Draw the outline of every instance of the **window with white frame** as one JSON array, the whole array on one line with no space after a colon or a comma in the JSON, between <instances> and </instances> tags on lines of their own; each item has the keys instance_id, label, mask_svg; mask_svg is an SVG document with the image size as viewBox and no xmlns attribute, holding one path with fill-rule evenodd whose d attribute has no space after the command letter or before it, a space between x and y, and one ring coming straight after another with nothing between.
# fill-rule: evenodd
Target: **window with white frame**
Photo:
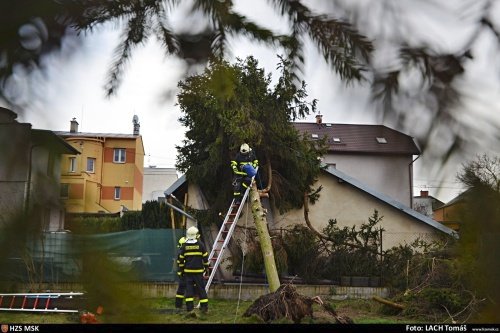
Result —
<instances>
[{"instance_id":1,"label":"window with white frame","mask_svg":"<svg viewBox=\"0 0 500 333\"><path fill-rule=\"evenodd\" d=\"M115 187L114 190L114 199L116 200L120 200L121 198L121 187Z\"/></svg>"},{"instance_id":2,"label":"window with white frame","mask_svg":"<svg viewBox=\"0 0 500 333\"><path fill-rule=\"evenodd\" d=\"M90 173L94 173L95 171L95 165L96 159L94 158L88 157L87 160L87 166L86 171Z\"/></svg>"},{"instance_id":3,"label":"window with white frame","mask_svg":"<svg viewBox=\"0 0 500 333\"><path fill-rule=\"evenodd\" d=\"M70 157L69 160L69 169L68 171L72 173L76 172L76 157Z\"/></svg>"},{"instance_id":4,"label":"window with white frame","mask_svg":"<svg viewBox=\"0 0 500 333\"><path fill-rule=\"evenodd\" d=\"M116 163L125 163L126 161L126 149L122 148L116 148L114 149L114 153L113 162Z\"/></svg>"}]
</instances>

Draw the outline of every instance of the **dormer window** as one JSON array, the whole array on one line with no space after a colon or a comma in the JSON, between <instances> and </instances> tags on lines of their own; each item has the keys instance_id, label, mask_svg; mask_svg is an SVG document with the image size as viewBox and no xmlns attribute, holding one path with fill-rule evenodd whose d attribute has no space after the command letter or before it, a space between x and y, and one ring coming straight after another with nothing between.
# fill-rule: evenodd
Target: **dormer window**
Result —
<instances>
[{"instance_id":1,"label":"dormer window","mask_svg":"<svg viewBox=\"0 0 500 333\"><path fill-rule=\"evenodd\" d=\"M318 139L319 137L319 135L317 134L311 134L312 139Z\"/></svg>"},{"instance_id":2,"label":"dormer window","mask_svg":"<svg viewBox=\"0 0 500 333\"><path fill-rule=\"evenodd\" d=\"M377 142L380 144L387 144L387 139L384 137L376 137Z\"/></svg>"},{"instance_id":3,"label":"dormer window","mask_svg":"<svg viewBox=\"0 0 500 333\"><path fill-rule=\"evenodd\" d=\"M337 137L335 137L332 139L333 143L341 143L341 139Z\"/></svg>"}]
</instances>

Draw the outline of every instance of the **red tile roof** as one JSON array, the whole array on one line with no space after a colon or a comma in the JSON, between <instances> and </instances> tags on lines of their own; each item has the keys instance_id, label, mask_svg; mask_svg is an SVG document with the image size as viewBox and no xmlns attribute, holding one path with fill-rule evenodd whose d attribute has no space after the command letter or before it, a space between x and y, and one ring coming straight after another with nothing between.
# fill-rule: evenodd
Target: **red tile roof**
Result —
<instances>
[{"instance_id":1,"label":"red tile roof","mask_svg":"<svg viewBox=\"0 0 500 333\"><path fill-rule=\"evenodd\" d=\"M382 125L337 124L333 123L323 123L319 124L315 123L295 122L293 124L296 129L303 133L309 133L310 135L317 134L319 139L325 136L328 138L329 152L344 152L394 154L404 154L419 155L421 152L412 137ZM387 143L379 143L376 138L385 138ZM340 139L340 142L335 142L334 138Z\"/></svg>"}]
</instances>

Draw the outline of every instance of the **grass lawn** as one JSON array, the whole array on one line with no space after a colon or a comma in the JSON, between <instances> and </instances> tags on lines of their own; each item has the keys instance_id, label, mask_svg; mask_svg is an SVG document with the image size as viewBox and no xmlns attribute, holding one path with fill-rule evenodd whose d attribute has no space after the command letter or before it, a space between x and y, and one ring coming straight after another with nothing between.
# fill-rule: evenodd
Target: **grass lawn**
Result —
<instances>
[{"instance_id":1,"label":"grass lawn","mask_svg":"<svg viewBox=\"0 0 500 333\"><path fill-rule=\"evenodd\" d=\"M198 310L194 310L195 315L190 316L184 311L179 313L174 310L174 303L173 299L158 298L147 301L146 306L129 311L114 311L114 309L105 309L101 315L96 316L99 323L137 323L170 324L198 323L203 324L248 324L263 323L258 317L242 317L245 310L253 303L250 301L222 300L211 299L209 305L209 314L202 314ZM418 321L398 316L392 316L384 315L379 312L380 305L370 300L344 300L331 302L338 315L351 317L355 323L366 324L416 323ZM16 312L0 311L0 323L37 324L68 324L79 323L80 314L48 313ZM319 305L314 305L315 314L313 319L307 317L301 322L305 324L328 323L335 323L333 317L321 311ZM279 323L292 323L280 319Z\"/></svg>"}]
</instances>

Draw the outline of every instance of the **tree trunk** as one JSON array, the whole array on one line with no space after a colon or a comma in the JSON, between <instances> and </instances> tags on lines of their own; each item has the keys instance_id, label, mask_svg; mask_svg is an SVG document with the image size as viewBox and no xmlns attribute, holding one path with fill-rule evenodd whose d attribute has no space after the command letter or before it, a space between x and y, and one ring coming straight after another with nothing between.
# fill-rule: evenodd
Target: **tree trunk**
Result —
<instances>
[{"instance_id":1,"label":"tree trunk","mask_svg":"<svg viewBox=\"0 0 500 333\"><path fill-rule=\"evenodd\" d=\"M388 300L377 296L373 296L372 299L376 301L389 306L400 310L404 310L405 306Z\"/></svg>"},{"instance_id":2,"label":"tree trunk","mask_svg":"<svg viewBox=\"0 0 500 333\"><path fill-rule=\"evenodd\" d=\"M271 292L275 292L280 287L280 283L274 256L273 247L267 225L267 219L260 200L260 195L254 181L250 193L250 202L254 221L259 238L263 255L266 274Z\"/></svg>"}]
</instances>

